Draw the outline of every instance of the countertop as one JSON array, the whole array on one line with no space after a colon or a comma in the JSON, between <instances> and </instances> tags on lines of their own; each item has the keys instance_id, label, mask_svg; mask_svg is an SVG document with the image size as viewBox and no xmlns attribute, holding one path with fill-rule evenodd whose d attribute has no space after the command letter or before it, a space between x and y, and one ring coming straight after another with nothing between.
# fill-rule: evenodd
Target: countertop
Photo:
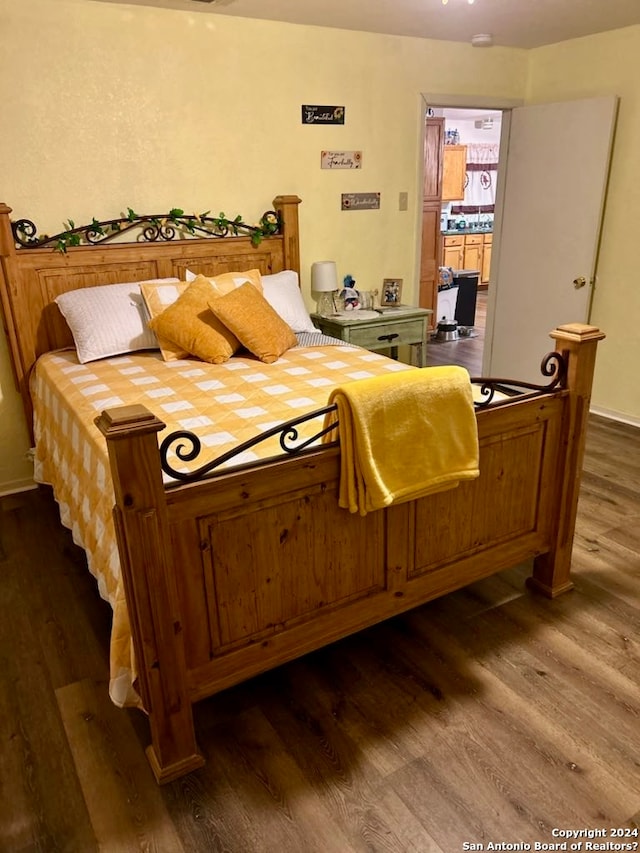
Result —
<instances>
[{"instance_id":1,"label":"countertop","mask_svg":"<svg viewBox=\"0 0 640 853\"><path fill-rule=\"evenodd\" d=\"M464 229L450 229L441 231L442 236L459 236L481 234L493 234L493 228L479 227L472 226Z\"/></svg>"}]
</instances>

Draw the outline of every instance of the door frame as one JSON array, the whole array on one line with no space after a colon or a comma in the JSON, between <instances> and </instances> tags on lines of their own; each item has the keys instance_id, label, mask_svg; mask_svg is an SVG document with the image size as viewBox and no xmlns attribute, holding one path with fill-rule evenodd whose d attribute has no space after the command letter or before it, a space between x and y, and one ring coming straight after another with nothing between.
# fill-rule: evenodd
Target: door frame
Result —
<instances>
[{"instance_id":1,"label":"door frame","mask_svg":"<svg viewBox=\"0 0 640 853\"><path fill-rule=\"evenodd\" d=\"M492 253L492 267L497 268L499 262L504 193L504 171L507 163L510 131L511 112L513 108L526 105L524 99L500 98L472 95L421 93L420 99L419 138L419 151L424 151L425 121L428 108L447 109L481 109L501 111L502 115L498 172L499 179L497 187L494 218ZM494 281L488 291L487 310L483 356L483 374L487 369L487 365L490 361L489 356L493 345L494 327L494 306L497 295L497 289ZM419 270L422 247L421 220L419 216L416 228L417 238L417 262L416 269ZM421 189L424 179L424 158L419 158L418 179L418 196L421 200Z\"/></svg>"}]
</instances>

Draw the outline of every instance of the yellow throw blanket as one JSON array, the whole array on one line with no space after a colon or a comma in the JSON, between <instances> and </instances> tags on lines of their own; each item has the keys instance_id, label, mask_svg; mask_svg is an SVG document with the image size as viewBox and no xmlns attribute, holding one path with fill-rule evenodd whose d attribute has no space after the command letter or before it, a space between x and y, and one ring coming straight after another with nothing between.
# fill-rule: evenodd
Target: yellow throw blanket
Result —
<instances>
[{"instance_id":1,"label":"yellow throw blanket","mask_svg":"<svg viewBox=\"0 0 640 853\"><path fill-rule=\"evenodd\" d=\"M468 371L461 367L447 366L411 370L354 381L334 389L328 401L337 405L337 411L327 414L326 426L338 420L341 451L340 506L361 514L456 486L461 481L475 478L479 475L477 426Z\"/></svg>"}]
</instances>

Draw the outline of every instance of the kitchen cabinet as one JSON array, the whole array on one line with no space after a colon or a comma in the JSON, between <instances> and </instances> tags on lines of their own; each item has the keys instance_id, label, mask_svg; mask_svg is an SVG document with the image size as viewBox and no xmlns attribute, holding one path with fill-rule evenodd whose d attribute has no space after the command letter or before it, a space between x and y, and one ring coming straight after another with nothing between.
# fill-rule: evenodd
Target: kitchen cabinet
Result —
<instances>
[{"instance_id":1,"label":"kitchen cabinet","mask_svg":"<svg viewBox=\"0 0 640 853\"><path fill-rule=\"evenodd\" d=\"M465 235L464 240L463 269L470 270L476 270L481 271L483 259L484 235L480 234L475 234L471 235Z\"/></svg>"},{"instance_id":2,"label":"kitchen cabinet","mask_svg":"<svg viewBox=\"0 0 640 853\"><path fill-rule=\"evenodd\" d=\"M438 270L442 251L440 225L442 185L442 170L444 130L444 118L427 118L425 125L424 154L424 168L422 218L422 236L419 292L418 301L420 307L435 310L437 297Z\"/></svg>"},{"instance_id":3,"label":"kitchen cabinet","mask_svg":"<svg viewBox=\"0 0 640 853\"><path fill-rule=\"evenodd\" d=\"M479 234L466 234L462 233L458 235L444 235L442 241L442 266L450 267L454 270L464 269L469 270L476 270L480 271L479 284L485 284L489 283L493 233Z\"/></svg>"},{"instance_id":4,"label":"kitchen cabinet","mask_svg":"<svg viewBox=\"0 0 640 853\"><path fill-rule=\"evenodd\" d=\"M466 181L466 165L467 147L464 145L445 145L443 149L442 176L442 193L441 198L443 202L450 201L463 200Z\"/></svg>"},{"instance_id":5,"label":"kitchen cabinet","mask_svg":"<svg viewBox=\"0 0 640 853\"><path fill-rule=\"evenodd\" d=\"M463 269L464 259L464 245L465 239L463 235L457 235L455 236L444 236L443 241L442 266L449 267L455 270Z\"/></svg>"},{"instance_id":6,"label":"kitchen cabinet","mask_svg":"<svg viewBox=\"0 0 640 853\"><path fill-rule=\"evenodd\" d=\"M424 145L424 169L423 192L423 203L440 202L442 195L443 157L444 118L427 118L426 123Z\"/></svg>"},{"instance_id":7,"label":"kitchen cabinet","mask_svg":"<svg viewBox=\"0 0 640 853\"><path fill-rule=\"evenodd\" d=\"M423 203L422 222L422 242L420 268L420 284L418 302L420 307L435 310L437 297L438 269L440 265L441 249L440 224L441 207L440 202L430 203Z\"/></svg>"},{"instance_id":8,"label":"kitchen cabinet","mask_svg":"<svg viewBox=\"0 0 640 853\"><path fill-rule=\"evenodd\" d=\"M488 284L490 279L490 272L492 249L492 242L493 234L484 234L483 251L480 284Z\"/></svg>"}]
</instances>

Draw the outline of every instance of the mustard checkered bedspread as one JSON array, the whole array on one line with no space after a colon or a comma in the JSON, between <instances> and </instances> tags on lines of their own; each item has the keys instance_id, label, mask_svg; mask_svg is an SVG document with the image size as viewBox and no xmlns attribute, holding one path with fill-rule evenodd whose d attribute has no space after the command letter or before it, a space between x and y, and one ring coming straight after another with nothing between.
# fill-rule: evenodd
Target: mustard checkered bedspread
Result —
<instances>
[{"instance_id":1,"label":"mustard checkered bedspread","mask_svg":"<svg viewBox=\"0 0 640 853\"><path fill-rule=\"evenodd\" d=\"M326 405L330 392L336 385L381 374L408 369L406 365L362 349L342 344L331 346L300 346L290 350L274 364L263 364L250 357L237 356L219 366L191 360L164 362L158 352L136 353L81 365L74 351L53 352L39 358L32 379L36 449L35 480L52 485L64 525L70 528L75 542L85 549L90 570L96 579L101 596L111 604L113 612L110 658L110 695L119 706L140 704L134 688L135 666L112 514L114 500L105 440L93 421L104 409L141 402L167 425L158 438L174 430L190 430L201 439L203 450L196 467L273 426ZM233 465L281 454L277 438L272 438L235 458ZM300 427L300 442L317 432L322 422L314 421ZM179 468L175 458L168 461Z\"/></svg>"}]
</instances>

